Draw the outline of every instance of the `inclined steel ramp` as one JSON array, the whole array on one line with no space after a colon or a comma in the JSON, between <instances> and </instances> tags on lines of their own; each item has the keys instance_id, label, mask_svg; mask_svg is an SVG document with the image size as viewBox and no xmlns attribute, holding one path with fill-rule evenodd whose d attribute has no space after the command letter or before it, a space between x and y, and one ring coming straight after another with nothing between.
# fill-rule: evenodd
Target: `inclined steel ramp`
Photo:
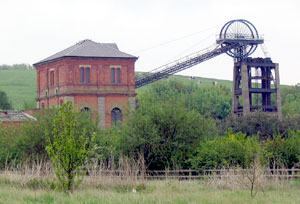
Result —
<instances>
[{"instance_id":1,"label":"inclined steel ramp","mask_svg":"<svg viewBox=\"0 0 300 204\"><path fill-rule=\"evenodd\" d=\"M167 78L169 76L184 70L201 63L205 61L227 52L232 49L238 48L240 46L239 44L223 45L221 47L220 43L219 45L215 45L205 49L189 55L177 60L162 66L156 69L149 72L136 77L135 82L135 88L139 88L146 85L154 82L163 78Z\"/></svg>"}]
</instances>

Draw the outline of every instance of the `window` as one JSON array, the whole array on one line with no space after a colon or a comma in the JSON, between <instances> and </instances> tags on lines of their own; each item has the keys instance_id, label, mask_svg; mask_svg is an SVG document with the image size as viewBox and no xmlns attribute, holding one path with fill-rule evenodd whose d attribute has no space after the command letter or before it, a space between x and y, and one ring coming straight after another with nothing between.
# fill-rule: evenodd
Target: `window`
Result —
<instances>
[{"instance_id":1,"label":"window","mask_svg":"<svg viewBox=\"0 0 300 204\"><path fill-rule=\"evenodd\" d=\"M86 68L86 83L90 83L90 68Z\"/></svg>"},{"instance_id":2,"label":"window","mask_svg":"<svg viewBox=\"0 0 300 204\"><path fill-rule=\"evenodd\" d=\"M81 67L80 70L80 83L82 84L86 83L89 84L90 82L90 68L88 67Z\"/></svg>"},{"instance_id":3,"label":"window","mask_svg":"<svg viewBox=\"0 0 300 204\"><path fill-rule=\"evenodd\" d=\"M45 105L43 101L41 104L41 108L44 109L45 107Z\"/></svg>"},{"instance_id":4,"label":"window","mask_svg":"<svg viewBox=\"0 0 300 204\"><path fill-rule=\"evenodd\" d=\"M82 66L80 69L80 83L84 83L84 69Z\"/></svg>"},{"instance_id":5,"label":"window","mask_svg":"<svg viewBox=\"0 0 300 204\"><path fill-rule=\"evenodd\" d=\"M115 84L115 68L111 68L111 83L114 84Z\"/></svg>"},{"instance_id":6,"label":"window","mask_svg":"<svg viewBox=\"0 0 300 204\"><path fill-rule=\"evenodd\" d=\"M118 83L116 84L120 84L120 79L121 81L120 77L121 73L119 72L121 72L120 68L111 68L111 83L113 84Z\"/></svg>"},{"instance_id":7,"label":"window","mask_svg":"<svg viewBox=\"0 0 300 204\"><path fill-rule=\"evenodd\" d=\"M117 68L117 84L120 84L120 68Z\"/></svg>"},{"instance_id":8,"label":"window","mask_svg":"<svg viewBox=\"0 0 300 204\"><path fill-rule=\"evenodd\" d=\"M51 71L50 72L50 86L54 86L54 70L53 70Z\"/></svg>"},{"instance_id":9,"label":"window","mask_svg":"<svg viewBox=\"0 0 300 204\"><path fill-rule=\"evenodd\" d=\"M118 108L114 108L113 110L112 108L111 115L111 125L114 126L112 125L117 125L119 120L121 124L122 120L122 113L120 109Z\"/></svg>"},{"instance_id":10,"label":"window","mask_svg":"<svg viewBox=\"0 0 300 204\"><path fill-rule=\"evenodd\" d=\"M60 106L64 105L63 104L63 100L61 98L60 102Z\"/></svg>"}]
</instances>

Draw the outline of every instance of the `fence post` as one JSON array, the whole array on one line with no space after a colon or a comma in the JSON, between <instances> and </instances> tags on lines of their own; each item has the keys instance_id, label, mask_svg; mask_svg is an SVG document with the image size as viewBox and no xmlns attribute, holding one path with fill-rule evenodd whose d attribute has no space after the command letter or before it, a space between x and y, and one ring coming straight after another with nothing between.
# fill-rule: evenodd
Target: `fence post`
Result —
<instances>
[{"instance_id":1,"label":"fence post","mask_svg":"<svg viewBox=\"0 0 300 204\"><path fill-rule=\"evenodd\" d=\"M189 169L189 180L191 180L192 176L192 171L193 170Z\"/></svg>"}]
</instances>

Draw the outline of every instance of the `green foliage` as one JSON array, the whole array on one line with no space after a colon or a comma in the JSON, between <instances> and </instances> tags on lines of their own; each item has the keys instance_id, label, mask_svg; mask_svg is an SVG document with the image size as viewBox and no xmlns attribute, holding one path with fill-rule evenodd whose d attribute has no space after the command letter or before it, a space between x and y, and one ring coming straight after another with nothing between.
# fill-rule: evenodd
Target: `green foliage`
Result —
<instances>
[{"instance_id":1,"label":"green foliage","mask_svg":"<svg viewBox=\"0 0 300 204\"><path fill-rule=\"evenodd\" d=\"M231 132L224 136L219 137L213 140L208 140L200 144L198 148L194 157L190 159L193 168L198 169L214 169L234 167L238 166L241 167L247 168L256 156L260 154L260 145L258 139L254 137L246 137L246 135L241 133L235 134L231 133Z\"/></svg>"},{"instance_id":2,"label":"green foliage","mask_svg":"<svg viewBox=\"0 0 300 204\"><path fill-rule=\"evenodd\" d=\"M167 101L154 100L151 95L144 94L139 101L139 107L136 111L132 112L126 125L122 128L123 138L123 148L128 155L140 153L143 155L147 166L151 169L177 168L187 168L189 165L187 160L193 152L195 146L202 140L207 137L214 137L214 124L213 120L202 116L197 112L186 108L179 100L177 101L171 98Z\"/></svg>"},{"instance_id":3,"label":"green foliage","mask_svg":"<svg viewBox=\"0 0 300 204\"><path fill-rule=\"evenodd\" d=\"M87 137L85 128L83 128L83 131L78 132L79 123L76 119L76 115L79 113L73 110L72 102L68 102L59 109L54 118L53 123L53 131L50 133L46 132L48 143L46 149L49 154L50 158L55 169L55 173L63 191L72 191L75 184L80 184L80 179L75 180L79 175L79 171L82 166L87 160L92 153L93 143L94 137L89 138Z\"/></svg>"},{"instance_id":4,"label":"green foliage","mask_svg":"<svg viewBox=\"0 0 300 204\"><path fill-rule=\"evenodd\" d=\"M235 133L242 132L248 136L255 135L259 135L260 139L267 138L272 138L276 134L286 135L289 129L297 129L297 125L298 123L296 118L290 118L287 120L281 120L275 115L271 115L267 113L261 112L257 112L244 116L238 116L232 115L227 118L219 123L218 126L220 133L225 132L230 128Z\"/></svg>"},{"instance_id":5,"label":"green foliage","mask_svg":"<svg viewBox=\"0 0 300 204\"><path fill-rule=\"evenodd\" d=\"M48 155L45 149L47 142L45 135L45 131L52 133L53 131L53 123L54 117L57 113L58 109L48 109L38 112L35 116L38 121L27 121L23 124L21 124L17 129L13 126L9 127L4 126L0 127L0 168L3 168L5 164L11 167L19 166L25 163L28 165L33 164L42 160L48 160ZM77 130L78 132L82 132L84 128L86 131L86 135L89 139L95 131L97 133L97 121L93 121L89 112L81 112L76 115L76 119L78 123Z\"/></svg>"},{"instance_id":6,"label":"green foliage","mask_svg":"<svg viewBox=\"0 0 300 204\"><path fill-rule=\"evenodd\" d=\"M196 155L191 158L192 168L198 169L231 168L229 167L236 166L247 168L254 160L254 158L258 158L260 162L270 168L290 168L299 166L300 158L300 131L289 131L286 137L282 137L282 135L276 135L272 138L268 138L260 141L255 137L248 137L244 134L240 133L235 134L231 133L227 133L225 136L221 136L214 139L205 141L198 146Z\"/></svg>"},{"instance_id":7,"label":"green foliage","mask_svg":"<svg viewBox=\"0 0 300 204\"><path fill-rule=\"evenodd\" d=\"M282 111L284 116L288 116L300 115L300 88L299 83L298 85L290 87L285 87L287 88L282 89L281 93L282 103Z\"/></svg>"},{"instance_id":8,"label":"green foliage","mask_svg":"<svg viewBox=\"0 0 300 204\"><path fill-rule=\"evenodd\" d=\"M268 161L270 163L268 164L270 168L279 168L283 167L287 168L291 168L299 165L300 153L300 131L289 131L288 136L284 138L280 135L275 135L273 139L270 139L262 141L263 147L264 159Z\"/></svg>"},{"instance_id":9,"label":"green foliage","mask_svg":"<svg viewBox=\"0 0 300 204\"><path fill-rule=\"evenodd\" d=\"M195 82L191 81L186 82L171 80L167 81L162 81L154 84L146 91L145 91L147 95L151 95L152 102L157 100L161 101L176 100L180 100L187 109L191 110L195 110L201 114L209 116L215 119L223 119L227 117L231 112L231 104L232 98L230 90L224 86L200 85Z\"/></svg>"},{"instance_id":10,"label":"green foliage","mask_svg":"<svg viewBox=\"0 0 300 204\"><path fill-rule=\"evenodd\" d=\"M45 150L46 142L45 135L45 131L51 132L53 127L52 123L55 110L44 110L44 111L36 115L37 121L27 121L23 124L20 125L20 127L16 128L13 126L9 127L4 127L0 128L0 146L3 145L0 149L0 168L3 168L5 164L12 167L19 164L24 162L28 164L36 162L38 160L42 160L47 159L47 154Z\"/></svg>"},{"instance_id":11,"label":"green foliage","mask_svg":"<svg viewBox=\"0 0 300 204\"><path fill-rule=\"evenodd\" d=\"M5 92L0 90L0 111L1 109L4 110L8 110L12 109L12 107Z\"/></svg>"}]
</instances>

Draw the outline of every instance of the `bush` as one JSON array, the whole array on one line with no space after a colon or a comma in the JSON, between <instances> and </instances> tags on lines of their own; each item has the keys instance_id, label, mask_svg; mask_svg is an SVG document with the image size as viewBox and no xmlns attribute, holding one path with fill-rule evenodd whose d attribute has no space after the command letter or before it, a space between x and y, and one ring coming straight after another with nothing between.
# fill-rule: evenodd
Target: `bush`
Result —
<instances>
[{"instance_id":1,"label":"bush","mask_svg":"<svg viewBox=\"0 0 300 204\"><path fill-rule=\"evenodd\" d=\"M53 108L44 110L35 115L38 121L27 121L16 128L12 126L4 127L3 125L0 129L0 168L3 168L5 164L11 166L15 166L21 163L26 163L26 165L33 164L38 161L43 160L47 161L49 158L47 153L45 149L47 143L45 135L45 131L51 133L53 130L53 120L57 110ZM89 138L93 133L98 131L97 126L97 121L93 121L90 112L81 112L75 116L78 123L77 131L83 131L83 129L86 129L86 134Z\"/></svg>"},{"instance_id":2,"label":"bush","mask_svg":"<svg viewBox=\"0 0 300 204\"><path fill-rule=\"evenodd\" d=\"M240 167L247 168L251 162L255 159L256 156L260 154L260 145L258 139L255 137L246 137L246 135L241 133L234 134L230 132L223 136L212 140L208 140L200 144L196 151L195 156L190 159L193 169L216 169L234 167Z\"/></svg>"},{"instance_id":3,"label":"bush","mask_svg":"<svg viewBox=\"0 0 300 204\"><path fill-rule=\"evenodd\" d=\"M300 131L289 131L288 136L286 137L282 137L282 135L277 135L272 139L270 139L262 141L263 153L264 159L269 162L268 163L269 168L291 168L299 165L300 153Z\"/></svg>"}]
</instances>

